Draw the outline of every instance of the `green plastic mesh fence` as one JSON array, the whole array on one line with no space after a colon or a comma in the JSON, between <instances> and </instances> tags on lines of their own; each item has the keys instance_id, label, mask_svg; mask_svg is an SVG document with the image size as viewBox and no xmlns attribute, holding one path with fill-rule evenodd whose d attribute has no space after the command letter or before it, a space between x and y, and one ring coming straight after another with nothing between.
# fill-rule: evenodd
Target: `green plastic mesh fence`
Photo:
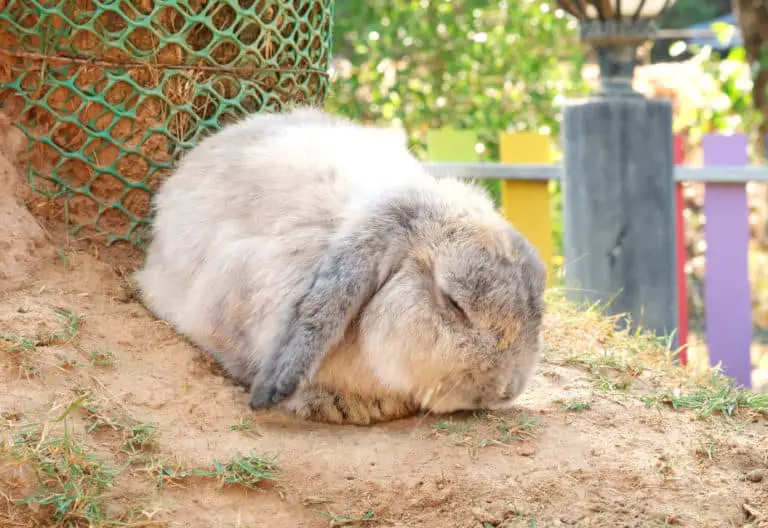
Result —
<instances>
[{"instance_id":1,"label":"green plastic mesh fence","mask_svg":"<svg viewBox=\"0 0 768 528\"><path fill-rule=\"evenodd\" d=\"M124 240L143 249L151 214L151 195L182 153L207 134L249 112L276 111L294 104L322 105L327 95L333 0L0 0L0 108L28 136L28 146L19 162L24 167L35 192L33 211L47 219L67 222L74 233L110 244Z\"/></svg>"}]
</instances>

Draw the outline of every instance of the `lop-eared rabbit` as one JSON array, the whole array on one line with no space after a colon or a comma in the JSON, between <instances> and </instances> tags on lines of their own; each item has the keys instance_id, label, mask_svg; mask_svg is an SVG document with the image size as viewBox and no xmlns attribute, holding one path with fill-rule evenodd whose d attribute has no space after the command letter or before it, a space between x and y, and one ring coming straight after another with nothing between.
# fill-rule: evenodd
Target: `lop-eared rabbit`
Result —
<instances>
[{"instance_id":1,"label":"lop-eared rabbit","mask_svg":"<svg viewBox=\"0 0 768 528\"><path fill-rule=\"evenodd\" d=\"M494 209L492 202L481 189L454 179L434 179L406 147L404 136L393 130L360 125L313 108L300 108L283 114L254 114L207 137L183 157L174 173L161 186L154 199L154 221L146 261L136 278L145 306L218 361L233 379L249 388L251 409L275 407L309 420L336 423L371 424L428 412L438 413L509 406L526 387L539 357L546 270L536 250Z\"/></svg>"}]
</instances>

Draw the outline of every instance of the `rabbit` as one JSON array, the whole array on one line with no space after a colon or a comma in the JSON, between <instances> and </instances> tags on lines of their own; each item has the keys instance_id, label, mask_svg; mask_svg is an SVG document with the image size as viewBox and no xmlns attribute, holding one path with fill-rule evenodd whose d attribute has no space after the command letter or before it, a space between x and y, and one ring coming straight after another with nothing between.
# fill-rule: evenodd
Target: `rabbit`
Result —
<instances>
[{"instance_id":1,"label":"rabbit","mask_svg":"<svg viewBox=\"0 0 768 528\"><path fill-rule=\"evenodd\" d=\"M250 409L275 408L315 422L368 425L430 412L439 414L472 409L498 409L510 406L525 388L540 357L546 269L537 250L496 211L492 201L480 187L455 179L432 177L408 148L402 132L359 124L317 108L307 107L271 114L253 114L210 135L186 153L153 197L154 217L144 265L134 276L144 306L218 361L232 379L250 391Z\"/></svg>"}]
</instances>

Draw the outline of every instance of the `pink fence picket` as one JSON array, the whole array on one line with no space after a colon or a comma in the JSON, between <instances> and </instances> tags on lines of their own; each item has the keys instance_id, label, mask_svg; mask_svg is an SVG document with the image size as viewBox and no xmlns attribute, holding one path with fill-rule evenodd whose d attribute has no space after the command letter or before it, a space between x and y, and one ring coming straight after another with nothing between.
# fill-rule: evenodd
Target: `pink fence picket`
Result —
<instances>
[{"instance_id":1,"label":"pink fence picket","mask_svg":"<svg viewBox=\"0 0 768 528\"><path fill-rule=\"evenodd\" d=\"M706 333L710 362L713 366L720 363L724 373L734 378L737 383L747 387L751 384L750 348L752 339L751 295L748 272L749 231L746 186L745 182L706 182L704 210L705 214L706 266L705 291ZM743 134L726 135L718 134L707 134L702 141L705 165L709 167L718 166L744 166L748 164L747 149L747 136Z\"/></svg>"}]
</instances>

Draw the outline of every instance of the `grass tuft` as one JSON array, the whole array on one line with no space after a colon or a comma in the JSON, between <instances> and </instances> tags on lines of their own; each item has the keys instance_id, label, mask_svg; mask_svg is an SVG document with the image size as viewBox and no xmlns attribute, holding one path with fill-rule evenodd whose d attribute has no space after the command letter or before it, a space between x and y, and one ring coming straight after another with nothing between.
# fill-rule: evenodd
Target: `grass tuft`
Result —
<instances>
[{"instance_id":1,"label":"grass tuft","mask_svg":"<svg viewBox=\"0 0 768 528\"><path fill-rule=\"evenodd\" d=\"M0 524L6 521L10 524L15 513L26 522L34 517L49 526L73 528L116 525L118 520L110 517L106 509L114 478L121 473L122 468L110 467L104 459L92 453L92 449L72 433L68 417L87 400L81 396L70 404L66 410L57 418L42 424L24 424L17 427L6 427L0 447L0 458L11 471L4 473L5 478L1 480L6 504L1 513Z\"/></svg>"},{"instance_id":2,"label":"grass tuft","mask_svg":"<svg viewBox=\"0 0 768 528\"><path fill-rule=\"evenodd\" d=\"M435 432L444 433L457 434L468 433L470 430L470 426L466 423L460 423L454 422L451 418L446 420L439 420L434 423L432 427Z\"/></svg>"},{"instance_id":3,"label":"grass tuft","mask_svg":"<svg viewBox=\"0 0 768 528\"><path fill-rule=\"evenodd\" d=\"M86 452L86 447L81 443L73 439L68 433L62 438L48 439L32 447L23 440L14 444L11 454L15 461L30 464L38 480L38 487L36 491L20 499L17 504L21 506L28 506L33 511L43 508L50 508L52 520L69 525L78 525L78 523L101 524L106 520L106 494L119 470L107 467L103 460Z\"/></svg>"},{"instance_id":4,"label":"grass tuft","mask_svg":"<svg viewBox=\"0 0 768 528\"><path fill-rule=\"evenodd\" d=\"M704 418L717 414L727 417L734 417L741 413L756 414L768 417L768 394L761 394L737 389L729 384L720 384L719 386L703 388L685 393L678 390L657 395L644 397L643 401L649 406L655 403L667 404L676 410L681 409L688 409L693 411L697 417Z\"/></svg>"},{"instance_id":5,"label":"grass tuft","mask_svg":"<svg viewBox=\"0 0 768 528\"><path fill-rule=\"evenodd\" d=\"M116 359L114 353L109 350L109 347L106 347L102 350L95 350L91 351L90 356L90 365L94 367L105 367L112 366L116 363Z\"/></svg>"},{"instance_id":6,"label":"grass tuft","mask_svg":"<svg viewBox=\"0 0 768 528\"><path fill-rule=\"evenodd\" d=\"M88 396L81 408L86 418L85 430L86 434L96 434L109 431L119 434L121 443L119 451L132 457L144 452L153 451L157 446L156 429L154 425L143 423L124 413L108 411L100 404Z\"/></svg>"},{"instance_id":7,"label":"grass tuft","mask_svg":"<svg viewBox=\"0 0 768 528\"><path fill-rule=\"evenodd\" d=\"M262 436L261 432L252 421L251 415L243 415L236 424L232 424L230 427L230 430L235 431L239 431L246 435L253 436Z\"/></svg>"},{"instance_id":8,"label":"grass tuft","mask_svg":"<svg viewBox=\"0 0 768 528\"><path fill-rule=\"evenodd\" d=\"M559 403L562 409L566 411L573 412L580 412L592 409L592 403L574 400L556 400L555 403Z\"/></svg>"},{"instance_id":9,"label":"grass tuft","mask_svg":"<svg viewBox=\"0 0 768 528\"><path fill-rule=\"evenodd\" d=\"M60 308L54 308L54 312L61 318L60 331L52 335L55 340L62 341L69 341L73 340L79 336L79 333L86 320L86 317L78 315L73 312Z\"/></svg>"},{"instance_id":10,"label":"grass tuft","mask_svg":"<svg viewBox=\"0 0 768 528\"><path fill-rule=\"evenodd\" d=\"M479 442L479 447L484 447L492 445L504 445L512 442L525 440L533 436L539 423L538 418L531 416L526 413L520 413L512 417L502 417L494 415L489 416L495 426L496 434L493 438L488 439L484 439Z\"/></svg>"},{"instance_id":11,"label":"grass tuft","mask_svg":"<svg viewBox=\"0 0 768 528\"><path fill-rule=\"evenodd\" d=\"M272 481L277 481L279 480L275 472L277 467L273 460L261 456L257 456L251 452L249 455L244 456L238 452L233 459L225 463L214 461L215 471L211 472L210 475L219 478L223 485L231 486L232 485L255 489L265 480Z\"/></svg>"},{"instance_id":12,"label":"grass tuft","mask_svg":"<svg viewBox=\"0 0 768 528\"><path fill-rule=\"evenodd\" d=\"M593 305L581 306L564 299L562 291L550 290L548 294L548 308L544 321L545 348L544 361L550 364L561 366L574 366L584 370L600 391L626 393L631 389L635 392L671 392L676 389L694 392L701 389L710 391L727 384L728 380L717 367L696 367L680 365L679 350L670 349L668 336L658 337L641 330L631 330L619 323L627 317L623 314L609 315L604 314L605 306Z\"/></svg>"},{"instance_id":13,"label":"grass tuft","mask_svg":"<svg viewBox=\"0 0 768 528\"><path fill-rule=\"evenodd\" d=\"M156 463L151 465L148 469L157 476L157 487L162 487L167 483L179 483L190 479L199 478L207 479L212 478L216 480L223 486L237 486L252 489L261 489L266 481L276 482L280 480L277 474L279 468L274 459L263 456L257 456L251 451L247 456L237 452L232 459L224 463L214 460L212 469L188 469L176 464Z\"/></svg>"}]
</instances>

